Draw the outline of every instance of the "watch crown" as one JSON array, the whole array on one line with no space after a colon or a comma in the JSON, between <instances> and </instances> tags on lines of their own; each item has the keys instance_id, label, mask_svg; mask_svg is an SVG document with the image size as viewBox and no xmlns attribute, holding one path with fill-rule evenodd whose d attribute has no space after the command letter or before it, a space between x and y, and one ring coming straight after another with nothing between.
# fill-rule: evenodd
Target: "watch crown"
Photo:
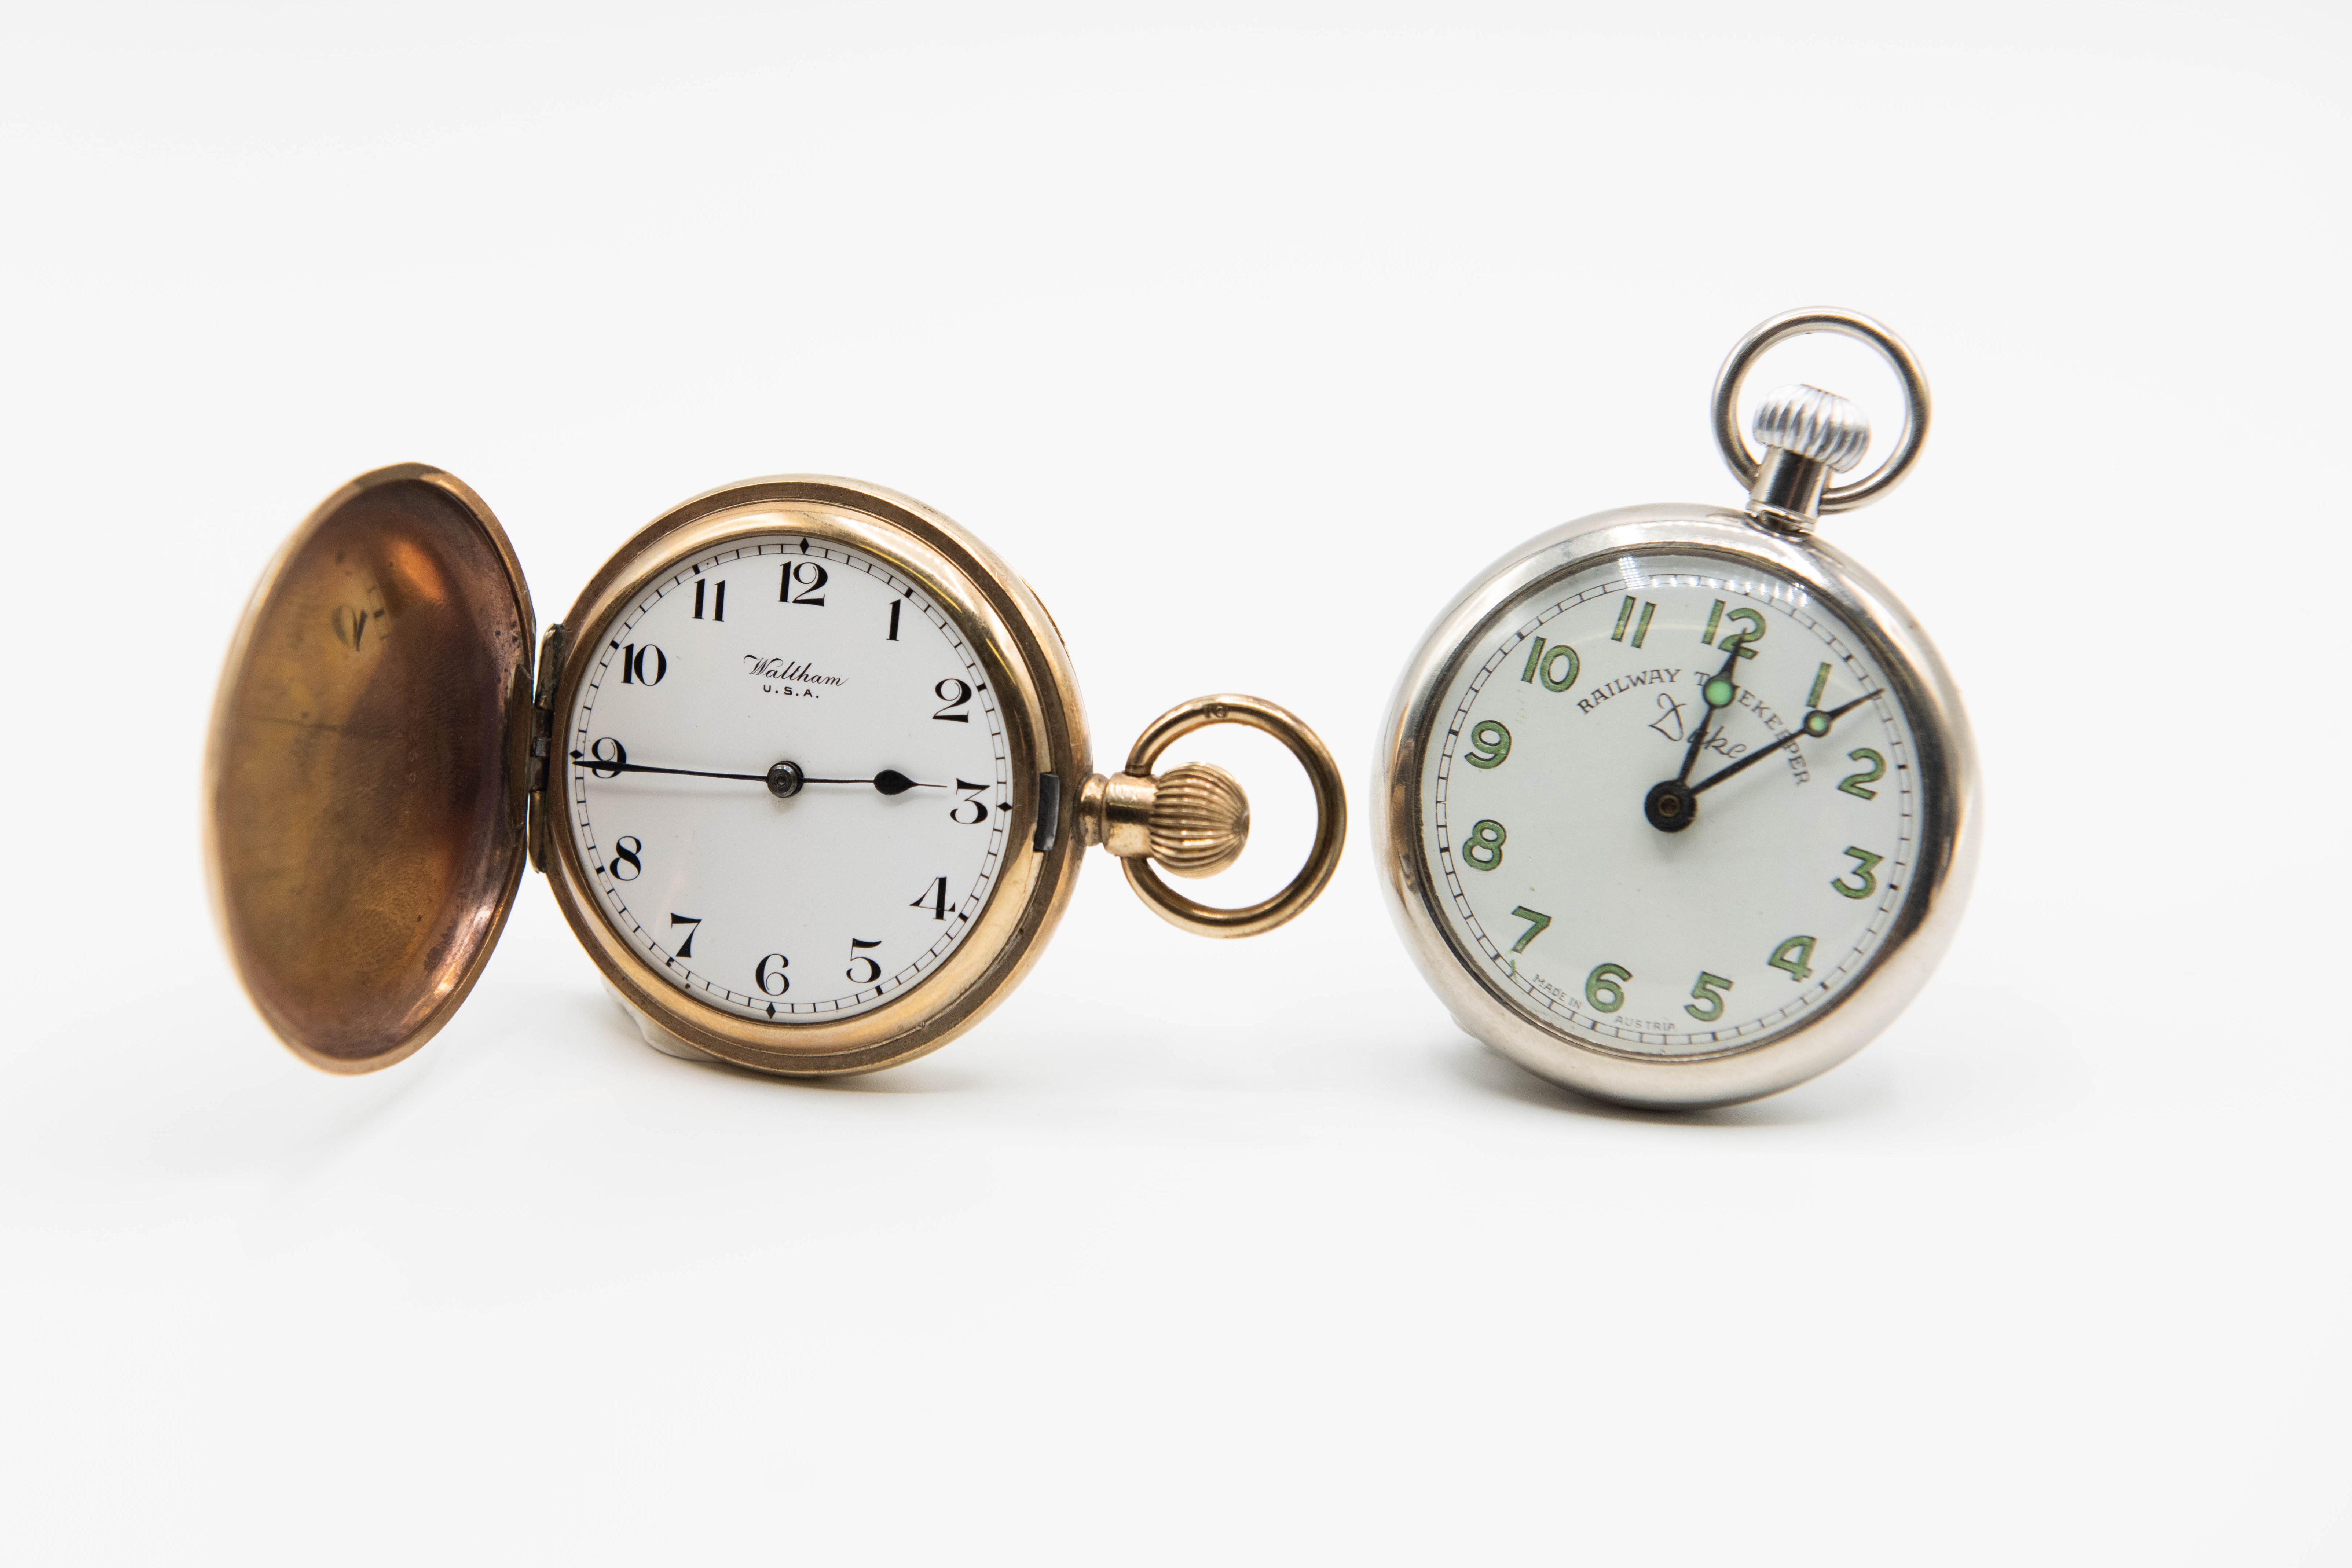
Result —
<instances>
[{"instance_id":1,"label":"watch crown","mask_svg":"<svg viewBox=\"0 0 2352 1568\"><path fill-rule=\"evenodd\" d=\"M1115 856L1129 859L1148 858L1173 875L1193 879L1215 875L1237 859L1248 838L1249 813L1244 791L1232 775L1208 763L1185 763L1160 774L1092 775L1081 786L1077 809L1081 841L1088 846L1099 844Z\"/></svg>"},{"instance_id":2,"label":"watch crown","mask_svg":"<svg viewBox=\"0 0 2352 1568\"><path fill-rule=\"evenodd\" d=\"M1849 471L1860 461L1870 442L1870 425L1866 414L1850 400L1811 385L1800 384L1778 389L1763 399L1753 416L1753 437L1760 447L1784 449L1839 473Z\"/></svg>"},{"instance_id":3,"label":"watch crown","mask_svg":"<svg viewBox=\"0 0 2352 1568\"><path fill-rule=\"evenodd\" d=\"M1208 877L1224 869L1239 857L1247 840L1250 809L1243 788L1231 774L1209 763L1185 763L1157 776L1157 790L1148 820L1151 858L1172 875L1190 878Z\"/></svg>"}]
</instances>

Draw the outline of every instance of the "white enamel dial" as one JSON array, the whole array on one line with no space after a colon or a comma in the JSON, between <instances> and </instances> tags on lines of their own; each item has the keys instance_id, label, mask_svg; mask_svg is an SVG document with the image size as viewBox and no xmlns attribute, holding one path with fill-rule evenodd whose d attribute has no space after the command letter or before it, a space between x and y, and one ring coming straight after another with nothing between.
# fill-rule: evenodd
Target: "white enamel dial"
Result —
<instances>
[{"instance_id":1,"label":"white enamel dial","mask_svg":"<svg viewBox=\"0 0 2352 1568\"><path fill-rule=\"evenodd\" d=\"M891 562L822 540L784 532L745 539L676 564L607 626L559 733L566 824L600 914L657 973L694 998L744 1017L782 1023L851 1016L888 1004L932 973L980 919L1006 856L1014 786L998 693L969 633ZM807 782L787 797L767 782L777 763L793 763Z\"/></svg>"},{"instance_id":2,"label":"white enamel dial","mask_svg":"<svg viewBox=\"0 0 2352 1568\"><path fill-rule=\"evenodd\" d=\"M1916 744L1904 710L1859 638L1800 584L1744 563L1694 553L1626 553L1538 588L1509 605L1466 654L1437 709L1419 782L1421 848L1449 942L1496 996L1545 1028L1591 1048L1640 1058L1691 1059L1750 1050L1807 1023L1866 971L1908 898L1923 817ZM1677 780L1694 793L1660 805L1662 826L1644 807L1654 790Z\"/></svg>"}]
</instances>

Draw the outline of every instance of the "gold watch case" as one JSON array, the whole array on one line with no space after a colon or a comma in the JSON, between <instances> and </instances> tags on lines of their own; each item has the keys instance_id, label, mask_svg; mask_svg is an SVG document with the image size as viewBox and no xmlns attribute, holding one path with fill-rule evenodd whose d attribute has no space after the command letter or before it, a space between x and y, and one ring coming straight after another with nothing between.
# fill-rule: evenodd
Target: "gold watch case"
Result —
<instances>
[{"instance_id":1,"label":"gold watch case","mask_svg":"<svg viewBox=\"0 0 2352 1568\"><path fill-rule=\"evenodd\" d=\"M1155 721L1118 775L1095 776L1076 676L1052 616L1019 575L946 516L890 489L833 477L783 476L730 485L693 497L637 532L593 576L564 619L536 639L530 592L508 537L478 494L440 469L409 463L366 473L327 498L266 569L232 643L215 704L205 773L205 851L215 910L233 963L265 1022L304 1061L339 1074L373 1071L410 1055L453 1016L481 972L510 911L525 859L545 873L567 923L651 1043L777 1074L825 1075L869 1071L927 1055L980 1020L1034 963L1068 902L1084 847L1099 843L1127 859L1135 889L1166 920L1205 935L1250 935L1294 918L1328 884L1345 838L1345 803L1336 766L1314 732L1276 704L1234 693L1196 700ZM887 560L954 616L997 684L1018 793L1006 843L1017 847L972 931L935 971L883 1006L841 1020L762 1023L719 1010L667 984L600 913L570 834L555 827L550 751L606 626L678 563L746 535L800 532ZM1243 910L1217 910L1177 895L1140 864L1150 858L1177 875L1207 875L1232 862L1247 833L1246 797L1221 771L1194 764L1157 779L1146 770L1173 735L1225 721L1274 732L1306 767L1318 799L1318 828L1307 863L1283 893Z\"/></svg>"}]
</instances>

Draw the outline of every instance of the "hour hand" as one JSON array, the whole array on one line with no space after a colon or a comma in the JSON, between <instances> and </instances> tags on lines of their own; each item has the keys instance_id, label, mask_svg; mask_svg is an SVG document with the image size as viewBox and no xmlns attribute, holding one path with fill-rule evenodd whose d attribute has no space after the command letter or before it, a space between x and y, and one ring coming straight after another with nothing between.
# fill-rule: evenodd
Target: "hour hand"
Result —
<instances>
[{"instance_id":1,"label":"hour hand","mask_svg":"<svg viewBox=\"0 0 2352 1568\"><path fill-rule=\"evenodd\" d=\"M1738 688L1731 679L1743 648L1737 639L1726 639L1733 644L1723 666L1701 689L1705 710L1692 732L1677 775L1654 784L1643 798L1644 819L1661 832L1676 833L1685 830L1695 819L1696 790L1687 781L1717 713L1735 700Z\"/></svg>"},{"instance_id":2,"label":"hour hand","mask_svg":"<svg viewBox=\"0 0 2352 1568\"><path fill-rule=\"evenodd\" d=\"M782 760L772 766L764 777L771 793L782 799L798 795L806 784L868 784L884 796L894 796L919 788L944 788L944 785L914 781L894 769L884 769L869 778L823 778L807 776L798 763Z\"/></svg>"},{"instance_id":3,"label":"hour hand","mask_svg":"<svg viewBox=\"0 0 2352 1568\"><path fill-rule=\"evenodd\" d=\"M1707 680L1701 690L1706 707L1688 743L1681 767L1674 783L1678 785L1686 784L1695 763L1706 740L1708 729L1717 712L1731 704L1737 694L1737 689L1731 679L1742 649L1736 641L1722 668Z\"/></svg>"}]
</instances>

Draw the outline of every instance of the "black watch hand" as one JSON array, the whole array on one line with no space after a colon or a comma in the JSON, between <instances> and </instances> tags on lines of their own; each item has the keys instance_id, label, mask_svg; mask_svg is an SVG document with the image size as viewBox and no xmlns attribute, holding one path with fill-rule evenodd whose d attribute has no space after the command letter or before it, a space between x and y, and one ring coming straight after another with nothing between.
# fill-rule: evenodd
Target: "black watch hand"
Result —
<instances>
[{"instance_id":1,"label":"black watch hand","mask_svg":"<svg viewBox=\"0 0 2352 1568\"><path fill-rule=\"evenodd\" d=\"M1680 769L1675 776L1675 783L1686 784L1697 757L1705 743L1708 726L1717 710L1730 705L1736 695L1736 688L1729 679L1743 650L1736 641L1724 665L1703 687L1702 694L1706 708L1698 725L1692 737Z\"/></svg>"},{"instance_id":2,"label":"black watch hand","mask_svg":"<svg viewBox=\"0 0 2352 1568\"><path fill-rule=\"evenodd\" d=\"M1711 788L1776 752L1797 738L1791 734L1774 737L1774 745L1763 748L1734 762L1691 788L1694 795ZM1800 726L1805 734L1817 738L1825 737L1837 718L1881 694L1873 690L1833 710L1808 711Z\"/></svg>"},{"instance_id":3,"label":"black watch hand","mask_svg":"<svg viewBox=\"0 0 2352 1568\"><path fill-rule=\"evenodd\" d=\"M1806 733L1816 738L1825 737L1837 719L1864 702L1880 696L1880 691L1866 692L1832 710L1810 710L1800 723Z\"/></svg>"},{"instance_id":4,"label":"black watch hand","mask_svg":"<svg viewBox=\"0 0 2352 1568\"><path fill-rule=\"evenodd\" d=\"M1696 816L1696 792L1686 781L1708 737L1709 727L1717 713L1735 701L1738 689L1730 678L1744 649L1738 637L1733 637L1723 667L1702 687L1703 714L1691 736L1678 774L1654 785L1643 798L1643 815L1651 826L1663 832L1678 833L1687 828Z\"/></svg>"},{"instance_id":5,"label":"black watch hand","mask_svg":"<svg viewBox=\"0 0 2352 1568\"><path fill-rule=\"evenodd\" d=\"M714 778L765 783L768 775L713 772L665 767L619 761L606 761L574 751L569 754L576 764L589 768L602 776L611 776L622 773L637 773Z\"/></svg>"},{"instance_id":6,"label":"black watch hand","mask_svg":"<svg viewBox=\"0 0 2352 1568\"><path fill-rule=\"evenodd\" d=\"M943 784L922 783L911 780L895 770L886 769L870 778L838 779L804 777L803 784L870 784L881 794L894 796L914 788L945 788Z\"/></svg>"},{"instance_id":7,"label":"black watch hand","mask_svg":"<svg viewBox=\"0 0 2352 1568\"><path fill-rule=\"evenodd\" d=\"M764 773L752 774L666 767L614 760L608 761L575 751L569 754L575 764L590 769L603 778L624 773L635 773L712 778L762 783L780 795L796 794L800 786L810 784L870 784L886 796L894 796L914 788L945 788L944 784L928 784L911 780L897 771L888 768L869 778L810 778L802 773L796 764L780 762ZM789 779L790 788L779 789L780 779Z\"/></svg>"}]
</instances>

